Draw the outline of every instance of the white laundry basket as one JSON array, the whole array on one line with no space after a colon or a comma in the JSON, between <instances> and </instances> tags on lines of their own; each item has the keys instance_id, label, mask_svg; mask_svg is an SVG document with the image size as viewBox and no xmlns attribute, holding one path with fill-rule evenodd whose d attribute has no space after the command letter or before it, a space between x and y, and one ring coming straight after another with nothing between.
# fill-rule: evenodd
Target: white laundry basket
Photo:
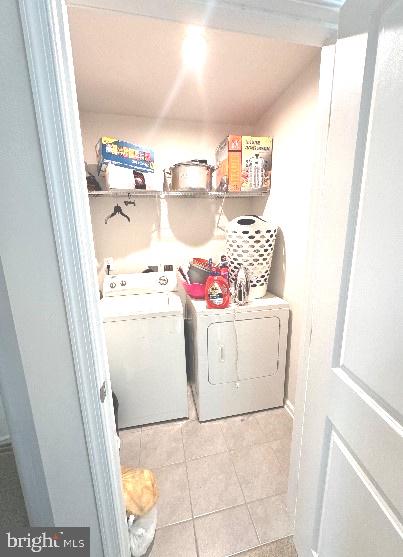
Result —
<instances>
[{"instance_id":1,"label":"white laundry basket","mask_svg":"<svg viewBox=\"0 0 403 557\"><path fill-rule=\"evenodd\" d=\"M249 274L251 286L250 293L250 299L259 298L264 296L267 290L267 285L271 266L274 247L277 231L277 227L271 225L263 219L255 215L244 215L236 218L229 222L227 227L226 244L226 253L229 265L229 279L232 284L235 280L236 276L241 266L245 267Z\"/></svg>"}]
</instances>

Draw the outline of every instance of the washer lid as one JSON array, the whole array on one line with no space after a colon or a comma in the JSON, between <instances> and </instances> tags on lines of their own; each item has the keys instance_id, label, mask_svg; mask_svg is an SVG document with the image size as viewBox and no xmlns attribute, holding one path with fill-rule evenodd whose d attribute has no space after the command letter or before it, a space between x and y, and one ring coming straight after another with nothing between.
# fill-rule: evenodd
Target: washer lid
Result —
<instances>
[{"instance_id":1,"label":"washer lid","mask_svg":"<svg viewBox=\"0 0 403 557\"><path fill-rule=\"evenodd\" d=\"M180 299L178 295L173 293L158 293L152 294L131 295L111 297L104 297L100 302L101 313L103 321L114 321L141 318L177 315L183 315L183 307Z\"/></svg>"}]
</instances>

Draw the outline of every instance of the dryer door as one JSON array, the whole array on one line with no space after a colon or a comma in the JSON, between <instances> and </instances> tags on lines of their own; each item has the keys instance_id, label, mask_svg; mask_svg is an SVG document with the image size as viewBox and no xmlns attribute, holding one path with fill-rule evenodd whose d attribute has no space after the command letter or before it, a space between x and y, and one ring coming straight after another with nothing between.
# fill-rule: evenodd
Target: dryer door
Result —
<instances>
[{"instance_id":1,"label":"dryer door","mask_svg":"<svg viewBox=\"0 0 403 557\"><path fill-rule=\"evenodd\" d=\"M280 323L279 317L264 317L266 318L245 319L211 324L208 328L208 349L209 383L218 384L248 380L255 378L274 375L278 372L279 358Z\"/></svg>"}]
</instances>

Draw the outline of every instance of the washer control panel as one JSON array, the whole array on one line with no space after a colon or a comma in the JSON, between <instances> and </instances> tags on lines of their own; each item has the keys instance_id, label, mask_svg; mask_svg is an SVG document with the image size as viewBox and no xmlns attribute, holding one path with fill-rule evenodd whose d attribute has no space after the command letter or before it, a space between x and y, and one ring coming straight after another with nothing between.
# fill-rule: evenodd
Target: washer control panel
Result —
<instances>
[{"instance_id":1,"label":"washer control panel","mask_svg":"<svg viewBox=\"0 0 403 557\"><path fill-rule=\"evenodd\" d=\"M172 270L170 271L160 270L162 271L156 271L144 273L119 274L115 275L105 275L103 283L103 296L118 296L140 294L164 292L177 291L177 279L176 272Z\"/></svg>"}]
</instances>

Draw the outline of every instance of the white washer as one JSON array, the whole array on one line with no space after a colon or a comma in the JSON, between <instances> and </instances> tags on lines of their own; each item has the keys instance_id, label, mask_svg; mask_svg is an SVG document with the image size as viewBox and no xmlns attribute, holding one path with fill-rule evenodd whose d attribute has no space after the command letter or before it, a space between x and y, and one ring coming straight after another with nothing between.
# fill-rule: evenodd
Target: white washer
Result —
<instances>
[{"instance_id":1,"label":"white washer","mask_svg":"<svg viewBox=\"0 0 403 557\"><path fill-rule=\"evenodd\" d=\"M187 343L188 371L194 394L199 420L203 421L281 406L284 402L284 387L289 308L287 302L271 294L267 294L264 298L256 299L244 306L231 305L225 309L207 309L205 301L193 300L187 296L186 305L187 326L186 331Z\"/></svg>"},{"instance_id":2,"label":"white washer","mask_svg":"<svg viewBox=\"0 0 403 557\"><path fill-rule=\"evenodd\" d=\"M104 282L104 297L100 303L105 332L112 387L119 400L119 427L123 428L179 418L188 417L186 366L183 317L183 306L178 294L174 292L135 294L137 275L117 275L106 278L107 288ZM120 289L119 295L115 295L118 284ZM124 296L125 291L131 292Z\"/></svg>"}]
</instances>

